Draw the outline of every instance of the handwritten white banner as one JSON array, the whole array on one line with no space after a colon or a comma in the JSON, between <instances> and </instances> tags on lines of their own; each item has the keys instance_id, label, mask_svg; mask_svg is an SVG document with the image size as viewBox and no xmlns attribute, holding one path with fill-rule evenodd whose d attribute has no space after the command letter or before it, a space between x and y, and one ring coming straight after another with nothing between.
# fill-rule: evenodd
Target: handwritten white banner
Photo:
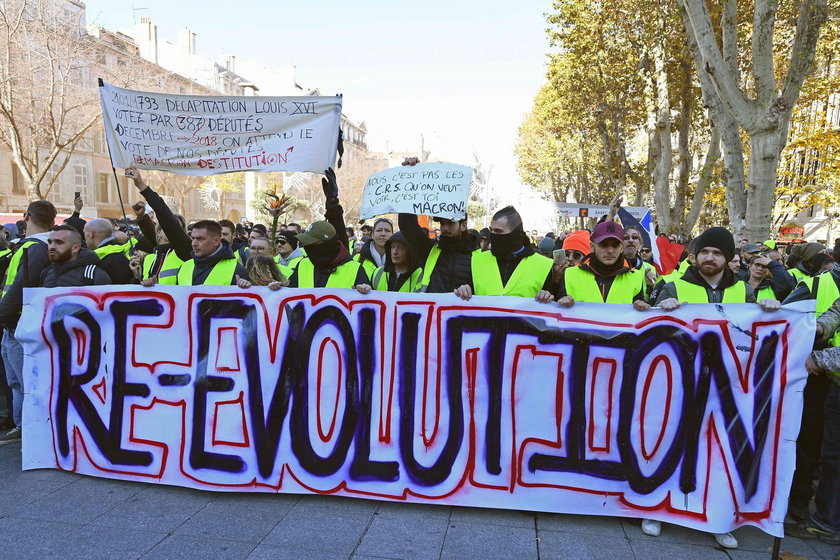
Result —
<instances>
[{"instance_id":1,"label":"handwritten white banner","mask_svg":"<svg viewBox=\"0 0 840 560\"><path fill-rule=\"evenodd\" d=\"M225 491L335 494L376 499L658 519L715 533L750 524L781 537L794 465L809 344L794 343L813 339L813 301L766 314L756 304L684 305L671 314L635 311L630 305L577 304L570 309L513 297L476 297L466 303L449 294L356 293L350 290L235 290L225 287L135 287L116 292L113 287L26 290L24 312L15 336L24 343L25 373L23 468L56 468L90 475Z\"/></svg>"},{"instance_id":2,"label":"handwritten white banner","mask_svg":"<svg viewBox=\"0 0 840 560\"><path fill-rule=\"evenodd\" d=\"M201 176L240 171L308 171L320 173L334 164L337 148L342 102L341 97L238 97L174 95L127 90L106 83L99 88L106 136L113 165L119 168L159 169L179 174Z\"/></svg>"},{"instance_id":3,"label":"handwritten white banner","mask_svg":"<svg viewBox=\"0 0 840 560\"><path fill-rule=\"evenodd\" d=\"M446 163L422 163L412 166L404 166L389 169L370 175L365 185L359 218L364 220L379 215L399 212L461 220L466 214L466 207L472 174L472 169L465 166Z\"/></svg>"}]
</instances>

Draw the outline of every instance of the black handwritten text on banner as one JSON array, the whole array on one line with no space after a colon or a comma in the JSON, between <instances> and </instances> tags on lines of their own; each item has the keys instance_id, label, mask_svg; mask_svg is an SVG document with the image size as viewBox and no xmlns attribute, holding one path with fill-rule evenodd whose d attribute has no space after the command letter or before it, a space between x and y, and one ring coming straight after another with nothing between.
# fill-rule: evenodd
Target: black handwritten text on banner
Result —
<instances>
[{"instance_id":1,"label":"black handwritten text on banner","mask_svg":"<svg viewBox=\"0 0 840 560\"><path fill-rule=\"evenodd\" d=\"M205 176L238 171L308 171L320 173L334 164L337 147L342 101L341 97L240 97L175 95L128 90L106 83L99 89L106 135L113 166L121 168L157 169L185 175Z\"/></svg>"},{"instance_id":2,"label":"black handwritten text on banner","mask_svg":"<svg viewBox=\"0 0 840 560\"><path fill-rule=\"evenodd\" d=\"M227 491L335 493L357 497L561 512L648 517L720 533L748 523L779 536L794 464L807 345L790 344L793 332L804 340L812 336L815 321L803 303L768 315L754 305L687 305L670 315L636 312L631 306L579 304L568 310L519 298L475 298L467 305L451 295L377 293L369 298L348 290L316 291L170 287L166 289L27 290L24 314L17 332L26 353L24 468L58 468L85 474Z\"/></svg>"}]
</instances>

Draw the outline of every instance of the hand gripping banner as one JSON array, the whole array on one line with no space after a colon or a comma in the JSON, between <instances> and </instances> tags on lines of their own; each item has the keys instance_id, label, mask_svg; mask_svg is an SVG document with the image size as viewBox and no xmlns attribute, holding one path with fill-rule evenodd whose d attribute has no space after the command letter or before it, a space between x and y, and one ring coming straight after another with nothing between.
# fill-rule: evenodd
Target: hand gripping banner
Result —
<instances>
[{"instance_id":1,"label":"hand gripping banner","mask_svg":"<svg viewBox=\"0 0 840 560\"><path fill-rule=\"evenodd\" d=\"M332 494L374 499L658 519L715 533L751 524L780 537L792 478L806 372L804 366L814 332L813 304L803 302L769 314L754 304L684 305L674 313L638 312L628 305L577 304L570 309L513 297L476 297L466 303L448 294L357 293L349 290L280 290L177 286L145 288L26 289L24 312L16 335L26 348L23 468L56 468L89 475L176 485L208 490Z\"/></svg>"}]
</instances>

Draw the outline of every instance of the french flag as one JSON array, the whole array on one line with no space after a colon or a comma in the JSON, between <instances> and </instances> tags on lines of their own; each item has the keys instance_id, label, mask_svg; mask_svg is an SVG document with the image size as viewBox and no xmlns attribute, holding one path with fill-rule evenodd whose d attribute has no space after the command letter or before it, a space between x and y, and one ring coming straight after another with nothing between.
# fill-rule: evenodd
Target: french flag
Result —
<instances>
[{"instance_id":1,"label":"french flag","mask_svg":"<svg viewBox=\"0 0 840 560\"><path fill-rule=\"evenodd\" d=\"M664 235L656 236L653 221L649 210L640 221L635 218L624 208L619 207L618 215L624 227L636 226L640 229L644 245L651 248L653 256L653 263L659 275L671 274L677 267L685 246L677 243L673 243ZM656 242L652 243L653 238Z\"/></svg>"}]
</instances>

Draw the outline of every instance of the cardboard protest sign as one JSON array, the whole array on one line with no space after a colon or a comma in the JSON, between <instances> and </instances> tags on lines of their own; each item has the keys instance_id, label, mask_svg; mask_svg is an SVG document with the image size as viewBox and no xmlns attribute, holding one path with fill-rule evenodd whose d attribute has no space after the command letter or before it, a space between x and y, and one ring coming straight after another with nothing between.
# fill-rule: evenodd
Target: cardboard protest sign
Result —
<instances>
[{"instance_id":1,"label":"cardboard protest sign","mask_svg":"<svg viewBox=\"0 0 840 560\"><path fill-rule=\"evenodd\" d=\"M793 473L809 347L792 339L812 340L814 331L813 301L767 313L756 304L684 305L672 313L638 312L629 305L577 304L569 309L516 297L476 297L466 303L449 294L356 293L350 290L238 289L226 287L106 287L27 290L17 337L24 346L27 395L24 402L23 468L57 468L89 475L222 491L334 494L374 499L658 519L711 532L723 532L748 524L780 537Z\"/></svg>"},{"instance_id":2,"label":"cardboard protest sign","mask_svg":"<svg viewBox=\"0 0 840 560\"><path fill-rule=\"evenodd\" d=\"M157 169L179 174L200 176L239 171L308 171L320 173L334 164L338 141L342 102L341 97L241 97L175 95L126 90L104 82L99 89L107 141L113 165L119 168Z\"/></svg>"},{"instance_id":3,"label":"cardboard protest sign","mask_svg":"<svg viewBox=\"0 0 840 560\"><path fill-rule=\"evenodd\" d=\"M403 166L389 169L370 175L365 185L359 218L363 220L376 216L392 213L407 213L461 220L465 217L472 173L472 169L465 166L446 163L422 163L412 166Z\"/></svg>"}]
</instances>

